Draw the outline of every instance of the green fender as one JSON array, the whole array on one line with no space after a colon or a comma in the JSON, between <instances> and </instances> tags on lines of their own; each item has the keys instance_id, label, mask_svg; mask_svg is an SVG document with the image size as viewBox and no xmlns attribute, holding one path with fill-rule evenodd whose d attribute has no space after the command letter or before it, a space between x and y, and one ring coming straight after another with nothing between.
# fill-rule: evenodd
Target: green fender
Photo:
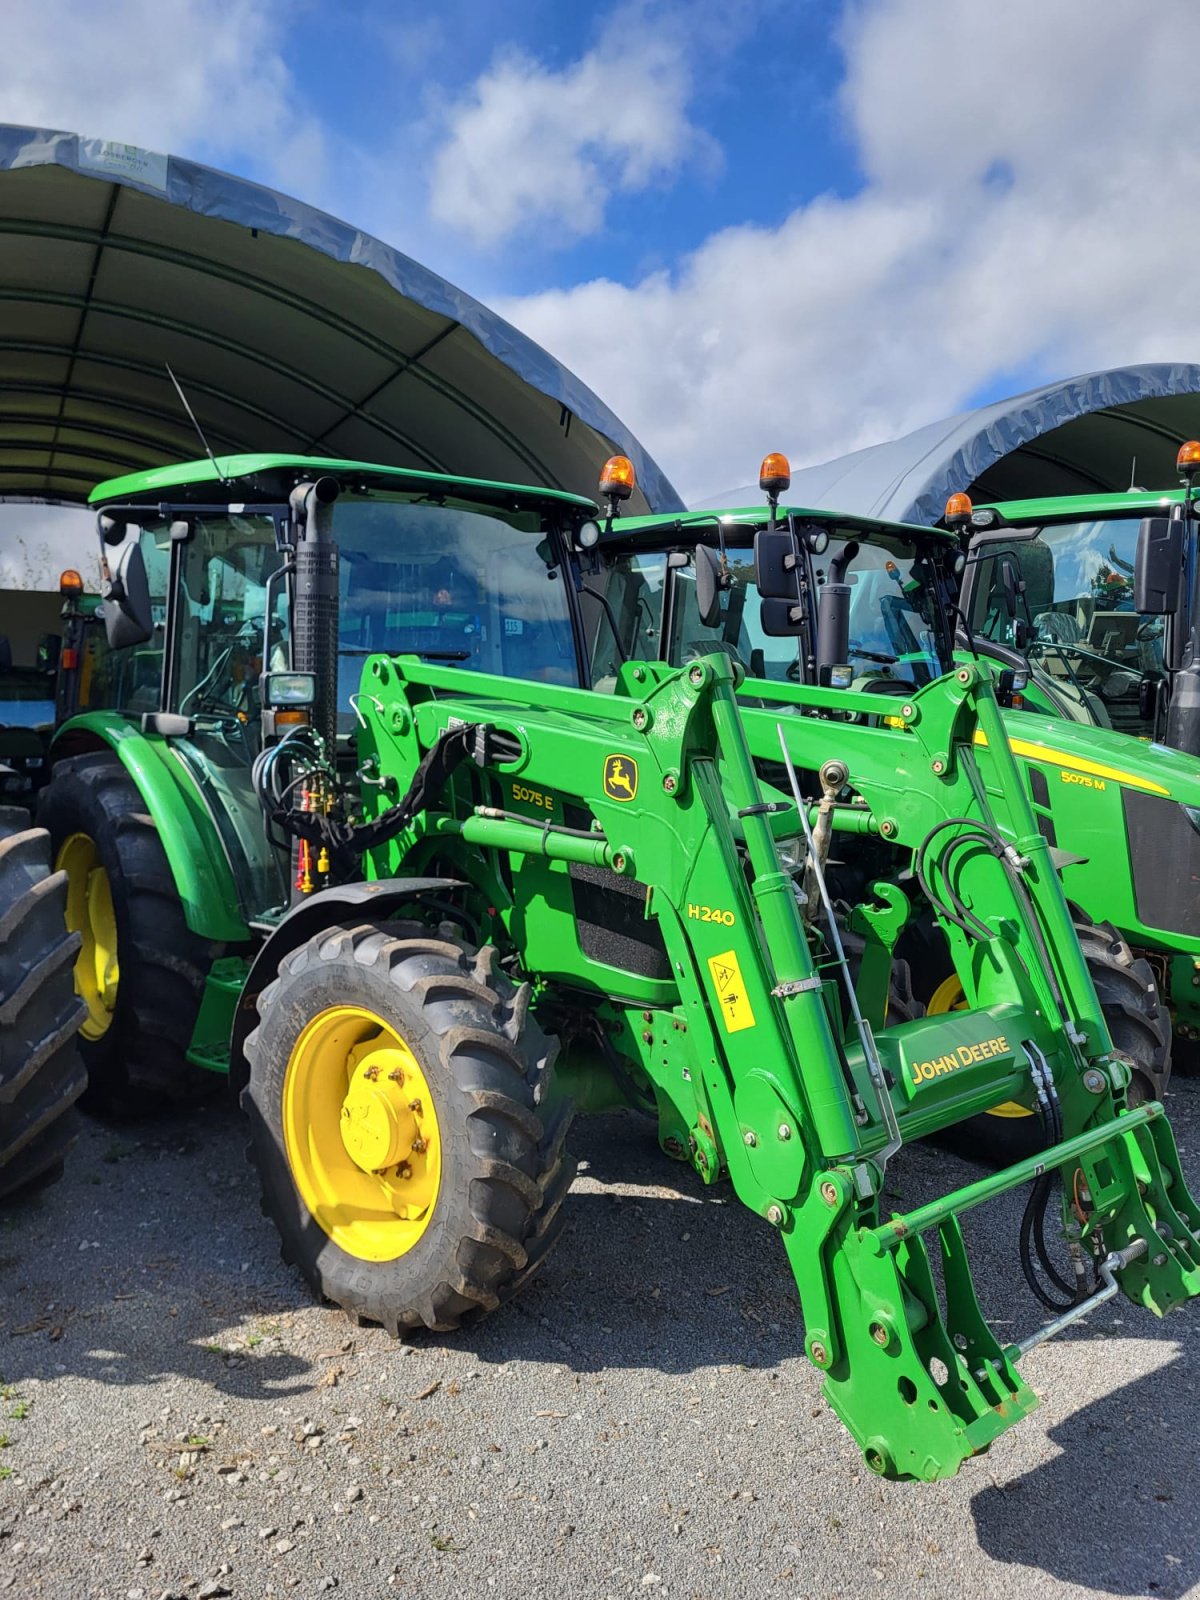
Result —
<instances>
[{"instance_id":1,"label":"green fender","mask_svg":"<svg viewBox=\"0 0 1200 1600\"><path fill-rule=\"evenodd\" d=\"M101 711L81 714L64 723L55 733L50 752L51 762L73 753L71 745L85 735L90 746L97 740L111 747L136 785L157 828L179 893L188 929L202 937L219 942L241 942L253 937L240 914L236 883L216 829L189 773L163 736L147 734L120 713Z\"/></svg>"}]
</instances>

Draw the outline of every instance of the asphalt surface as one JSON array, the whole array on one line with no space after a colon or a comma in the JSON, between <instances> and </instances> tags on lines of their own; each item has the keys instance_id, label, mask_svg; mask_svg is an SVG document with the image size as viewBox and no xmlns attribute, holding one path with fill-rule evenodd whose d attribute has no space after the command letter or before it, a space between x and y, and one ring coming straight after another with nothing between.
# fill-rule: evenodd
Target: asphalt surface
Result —
<instances>
[{"instance_id":1,"label":"asphalt surface","mask_svg":"<svg viewBox=\"0 0 1200 1600\"><path fill-rule=\"evenodd\" d=\"M1200 1305L1162 1323L1120 1300L1022 1365L1045 1403L949 1483L896 1485L874 1479L820 1396L820 1376L801 1355L801 1326L783 1253L769 1226L659 1156L649 1127L630 1116L579 1122L572 1144L583 1161L562 1243L527 1295L468 1333L398 1344L313 1303L302 1280L279 1262L273 1228L260 1214L237 1113L223 1107L130 1130L87 1121L65 1180L0 1219L0 1594L127 1600L307 1594L530 1597L947 1596L1189 1595L1200 1581L1200 1508L1194 1486ZM1017 1199L972 1214L968 1236L977 1283L1002 1336L1017 1337L1042 1319L1016 1268ZM906 1207L978 1173L940 1152L918 1147L893 1167L892 1191ZM1185 1080L1171 1099L1185 1167L1200 1185L1200 1080Z\"/></svg>"}]
</instances>

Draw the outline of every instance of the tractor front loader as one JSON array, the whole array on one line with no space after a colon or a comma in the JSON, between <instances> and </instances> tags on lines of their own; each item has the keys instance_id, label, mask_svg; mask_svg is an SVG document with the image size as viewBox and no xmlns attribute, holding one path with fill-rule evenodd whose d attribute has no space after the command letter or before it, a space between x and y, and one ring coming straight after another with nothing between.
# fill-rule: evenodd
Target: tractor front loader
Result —
<instances>
[{"instance_id":1,"label":"tractor front loader","mask_svg":"<svg viewBox=\"0 0 1200 1600\"><path fill-rule=\"evenodd\" d=\"M1050 856L1014 774L988 673L972 665L927 674L897 708L903 727L861 716L862 695L835 685L787 685L788 706L741 708L742 669L721 651L675 667L623 648L606 674L601 619L616 641L624 616L597 579L594 506L568 495L343 463L268 456L166 469L97 490L108 587L103 622L81 621L73 716L59 729L43 809L64 865L96 890L78 901L86 1057L109 1089L137 1098L175 1069L228 1072L248 1111L265 1210L314 1290L387 1330L451 1329L498 1306L538 1268L558 1233L573 1168L564 1148L572 1106L633 1105L656 1116L663 1152L721 1180L783 1237L805 1316L805 1348L872 1472L904 1479L950 1476L1036 1403L1018 1368L1025 1351L1119 1292L1160 1315L1200 1291L1199 1223L1160 1103L1128 1106L1131 1063L1113 1046ZM899 1217L883 1214L886 1166L902 1146L1009 1100L1039 1115L1049 1150ZM1019 1245L1053 1319L1013 1345L994 1337L975 1299L958 1218L967 1208L1031 1184ZM913 915L934 919L963 995L961 1009L920 1018L894 1004L895 949ZM883 872L834 905L832 840L875 842L915 876L902 890ZM975 754L982 735L996 760L986 779ZM173 976L168 1005L150 980L161 968Z\"/></svg>"},{"instance_id":2,"label":"tractor front loader","mask_svg":"<svg viewBox=\"0 0 1200 1600\"><path fill-rule=\"evenodd\" d=\"M834 814L834 828L925 843L922 867L969 999L966 1010L885 1027L891 949L904 925L903 897L885 883L849 919L865 937L855 985L834 918L806 918L806 894L824 898L816 813L760 781L735 695L740 673L725 655L709 655L678 671L657 663L626 663L611 695L488 679L390 657L367 661L360 702L363 744L383 781L361 826L370 878L385 884L402 870L453 882L457 924L533 985L534 1008L561 1048L543 1105L573 1091L595 1103L599 1089L656 1106L663 1149L690 1161L707 1183L727 1173L741 1201L779 1231L796 1276L809 1358L826 1376L825 1393L877 1474L928 1479L949 1475L1036 1404L1017 1364L1048 1330L1002 1345L986 1325L974 1293L959 1222L961 1212L1033 1180L1023 1247L1044 1252L1053 1173L1082 1204L1069 1217L1074 1272L1052 1326L1063 1328L1120 1290L1159 1314L1200 1291L1200 1214L1188 1195L1160 1104L1125 1109L1130 1070L1110 1041L1048 854L1016 787L984 790L973 757L975 731L1000 727L988 674L966 666L912 696L910 767L896 771L893 732L804 717L803 765L855 790L860 802ZM903 1144L953 1125L1005 1098L1039 1105L1053 1136L1049 1151L902 1216L886 1216L880 1203L887 1163ZM261 1002L250 1089L264 1157L279 1146L279 1066L325 1017L338 985L386 930L347 927L319 933ZM421 778L465 728L484 752L483 767L460 766L438 796ZM410 1074L383 1090L385 1061L367 1055L373 1095L400 1127ZM802 691L813 708L845 713L852 692L818 688ZM408 1308L410 1263L398 1262L394 1294ZM353 835L313 828L312 839L353 845ZM337 973L325 991L311 988L323 960ZM441 1141L457 1133L448 1107Z\"/></svg>"}]
</instances>

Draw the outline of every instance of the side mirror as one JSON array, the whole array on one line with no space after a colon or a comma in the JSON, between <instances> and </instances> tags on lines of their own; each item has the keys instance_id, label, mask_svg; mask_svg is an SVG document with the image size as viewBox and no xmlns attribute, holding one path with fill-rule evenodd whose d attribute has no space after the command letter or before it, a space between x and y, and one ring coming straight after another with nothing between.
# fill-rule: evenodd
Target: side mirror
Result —
<instances>
[{"instance_id":1,"label":"side mirror","mask_svg":"<svg viewBox=\"0 0 1200 1600\"><path fill-rule=\"evenodd\" d=\"M721 574L718 559L712 550L703 545L696 545L694 553L694 562L696 593L700 624L706 628L713 628L718 624L720 615Z\"/></svg>"},{"instance_id":2,"label":"side mirror","mask_svg":"<svg viewBox=\"0 0 1200 1600\"><path fill-rule=\"evenodd\" d=\"M120 549L110 567L110 577L102 586L105 629L109 646L113 650L126 649L148 641L153 635L153 615L146 567L139 540L131 537Z\"/></svg>"},{"instance_id":3,"label":"side mirror","mask_svg":"<svg viewBox=\"0 0 1200 1600\"><path fill-rule=\"evenodd\" d=\"M797 599L767 598L760 603L760 623L763 633L769 637L793 637L801 634L804 609Z\"/></svg>"},{"instance_id":4,"label":"side mirror","mask_svg":"<svg viewBox=\"0 0 1200 1600\"><path fill-rule=\"evenodd\" d=\"M1136 612L1154 615L1170 615L1179 608L1182 592L1184 522L1180 519L1161 517L1146 517L1140 524L1135 559L1133 604Z\"/></svg>"},{"instance_id":5,"label":"side mirror","mask_svg":"<svg viewBox=\"0 0 1200 1600\"><path fill-rule=\"evenodd\" d=\"M760 597L764 600L785 600L795 603L798 594L797 581L797 555L792 535L786 530L763 530L756 532L754 541L755 581Z\"/></svg>"}]
</instances>

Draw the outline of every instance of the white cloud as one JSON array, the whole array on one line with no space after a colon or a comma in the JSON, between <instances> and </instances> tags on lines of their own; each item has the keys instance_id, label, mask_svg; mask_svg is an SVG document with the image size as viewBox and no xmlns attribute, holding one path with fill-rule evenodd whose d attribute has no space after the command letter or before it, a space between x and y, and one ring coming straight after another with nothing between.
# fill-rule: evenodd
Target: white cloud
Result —
<instances>
[{"instance_id":1,"label":"white cloud","mask_svg":"<svg viewBox=\"0 0 1200 1600\"><path fill-rule=\"evenodd\" d=\"M687 115L692 86L690 55L680 19L635 2L611 15L593 49L558 72L518 49L503 50L448 115L448 134L433 163L429 205L435 219L486 246L537 227L544 247L548 225L568 238L590 235L603 225L607 205L616 193L638 191L667 179L691 159L714 159L715 147Z\"/></svg>"},{"instance_id":2,"label":"white cloud","mask_svg":"<svg viewBox=\"0 0 1200 1600\"><path fill-rule=\"evenodd\" d=\"M1200 45L1200 11L1188 0L1163 0L1149 9L1114 0L1012 0L1004 7L964 6L960 0L856 0L845 18L844 114L868 180L849 200L826 196L797 209L778 228L744 227L719 232L671 270L629 285L602 280L507 302L503 312L588 380L638 434L688 499L751 481L764 450L785 448L797 464L822 460L950 413L1005 373L1035 367L1049 377L1145 359L1200 359L1200 330L1188 267L1200 246L1200 171L1192 122L1174 85Z\"/></svg>"},{"instance_id":3,"label":"white cloud","mask_svg":"<svg viewBox=\"0 0 1200 1600\"><path fill-rule=\"evenodd\" d=\"M302 112L303 103L280 52L293 6L282 0L110 0L102 6L88 0L8 0L2 16L10 46L0 54L0 107L7 122L57 128L213 162L236 161L240 172L311 192L319 183L324 144L318 124Z\"/></svg>"}]
</instances>

